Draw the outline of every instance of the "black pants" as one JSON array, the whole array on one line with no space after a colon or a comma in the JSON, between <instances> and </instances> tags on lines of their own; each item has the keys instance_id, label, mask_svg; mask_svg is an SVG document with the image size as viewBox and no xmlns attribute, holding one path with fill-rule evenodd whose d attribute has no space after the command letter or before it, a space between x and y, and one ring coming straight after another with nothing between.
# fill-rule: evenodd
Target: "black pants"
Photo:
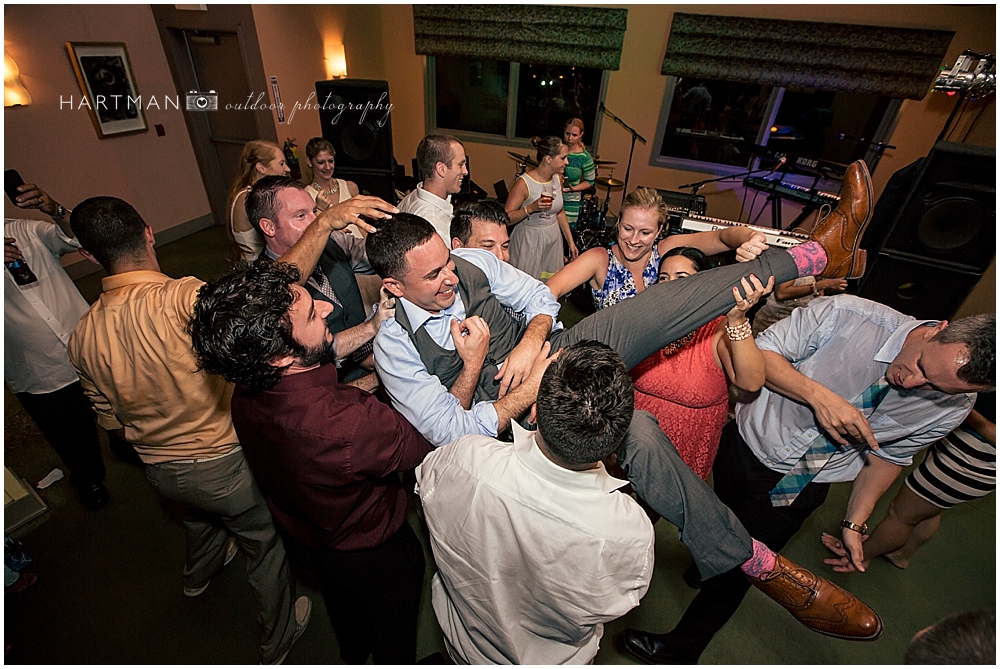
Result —
<instances>
[{"instance_id":1,"label":"black pants","mask_svg":"<svg viewBox=\"0 0 1000 669\"><path fill-rule=\"evenodd\" d=\"M376 548L356 551L340 551L312 548L303 548L320 582L326 607L340 647L342 660L347 664L365 664L370 654L375 664L413 664L416 660L417 621L425 564L422 546L409 524L404 522L399 532Z\"/></svg>"},{"instance_id":2,"label":"black pants","mask_svg":"<svg viewBox=\"0 0 1000 669\"><path fill-rule=\"evenodd\" d=\"M81 385L79 381L56 391L42 394L16 393L18 399L28 414L39 427L47 441L51 444L70 473L70 481L75 487L82 488L102 482L106 473L101 454L93 411L82 390Z\"/></svg>"},{"instance_id":3,"label":"black pants","mask_svg":"<svg viewBox=\"0 0 1000 669\"><path fill-rule=\"evenodd\" d=\"M730 422L723 431L720 447L713 469L715 491L721 502L730 508L751 535L775 551L780 551L799 529L811 513L825 502L830 484L809 483L790 507L774 508L768 494L783 476L762 465L739 434L736 422ZM717 631L721 629L737 610L752 585L739 568L705 580L702 588L674 630L669 633L670 645L689 663L695 663Z\"/></svg>"}]
</instances>

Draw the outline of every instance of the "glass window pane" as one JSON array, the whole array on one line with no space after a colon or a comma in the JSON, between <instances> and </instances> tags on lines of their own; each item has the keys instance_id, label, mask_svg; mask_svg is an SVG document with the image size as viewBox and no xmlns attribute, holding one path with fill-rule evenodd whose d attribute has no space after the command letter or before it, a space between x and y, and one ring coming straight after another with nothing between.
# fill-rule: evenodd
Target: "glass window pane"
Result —
<instances>
[{"instance_id":1,"label":"glass window pane","mask_svg":"<svg viewBox=\"0 0 1000 669\"><path fill-rule=\"evenodd\" d=\"M436 57L436 89L437 127L445 129L460 130L506 136L510 63L506 61L461 58L457 57Z\"/></svg>"},{"instance_id":2,"label":"glass window pane","mask_svg":"<svg viewBox=\"0 0 1000 669\"><path fill-rule=\"evenodd\" d=\"M767 143L769 147L812 158L846 164L863 157L889 106L892 98L863 94L787 89L784 95Z\"/></svg>"},{"instance_id":3,"label":"glass window pane","mask_svg":"<svg viewBox=\"0 0 1000 669\"><path fill-rule=\"evenodd\" d=\"M750 150L756 141L771 92L771 86L685 78L680 78L676 84L662 144L659 152L660 156L735 166L748 166L751 157Z\"/></svg>"},{"instance_id":4,"label":"glass window pane","mask_svg":"<svg viewBox=\"0 0 1000 669\"><path fill-rule=\"evenodd\" d=\"M596 122L603 71L599 69L567 66L521 64L519 76L515 136L527 138L534 136L554 135L561 137L566 120L572 117L580 117L586 125L585 142L592 143L592 132Z\"/></svg>"}]
</instances>

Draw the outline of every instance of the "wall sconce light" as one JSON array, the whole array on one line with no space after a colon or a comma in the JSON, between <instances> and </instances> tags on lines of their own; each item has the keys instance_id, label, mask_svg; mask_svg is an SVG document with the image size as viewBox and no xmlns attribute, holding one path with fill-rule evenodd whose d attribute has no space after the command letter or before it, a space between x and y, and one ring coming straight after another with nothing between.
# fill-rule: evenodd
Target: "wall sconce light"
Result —
<instances>
[{"instance_id":1,"label":"wall sconce light","mask_svg":"<svg viewBox=\"0 0 1000 669\"><path fill-rule=\"evenodd\" d=\"M17 65L5 50L4 53L4 107L29 105L32 100L30 93L24 88L19 79L19 70Z\"/></svg>"},{"instance_id":2,"label":"wall sconce light","mask_svg":"<svg viewBox=\"0 0 1000 669\"><path fill-rule=\"evenodd\" d=\"M325 59L326 67L326 72L328 79L342 78L347 76L347 69L345 51L343 44L328 45L326 50L327 54Z\"/></svg>"}]
</instances>

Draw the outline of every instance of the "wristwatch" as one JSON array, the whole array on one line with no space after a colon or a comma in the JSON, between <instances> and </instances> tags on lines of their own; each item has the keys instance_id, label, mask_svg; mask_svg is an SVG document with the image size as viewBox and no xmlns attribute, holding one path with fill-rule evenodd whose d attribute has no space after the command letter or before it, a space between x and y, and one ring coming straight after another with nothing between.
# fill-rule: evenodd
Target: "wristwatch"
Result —
<instances>
[{"instance_id":1,"label":"wristwatch","mask_svg":"<svg viewBox=\"0 0 1000 669\"><path fill-rule=\"evenodd\" d=\"M868 531L867 524L865 523L858 525L846 519L841 521L841 527L857 532L862 535L867 535Z\"/></svg>"},{"instance_id":2,"label":"wristwatch","mask_svg":"<svg viewBox=\"0 0 1000 669\"><path fill-rule=\"evenodd\" d=\"M64 206L60 204L57 209L55 214L52 218L65 218L68 210Z\"/></svg>"}]
</instances>

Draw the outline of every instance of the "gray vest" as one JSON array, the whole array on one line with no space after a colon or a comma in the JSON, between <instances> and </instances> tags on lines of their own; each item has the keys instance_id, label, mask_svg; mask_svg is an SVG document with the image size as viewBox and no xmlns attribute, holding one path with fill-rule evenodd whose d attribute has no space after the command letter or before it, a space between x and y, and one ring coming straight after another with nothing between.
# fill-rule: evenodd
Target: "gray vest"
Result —
<instances>
[{"instance_id":1,"label":"gray vest","mask_svg":"<svg viewBox=\"0 0 1000 669\"><path fill-rule=\"evenodd\" d=\"M490 331L490 345L472 402L491 401L498 399L499 381L494 381L500 363L520 341L526 328L526 324L511 317L492 293L485 273L473 264L453 254L459 284L456 289L466 308L466 317L477 315L487 323ZM439 379L442 384L449 389L457 379L463 367L463 362L456 351L444 349L435 342L422 325L415 333L403 308L398 305L395 311L396 320L408 334L428 372Z\"/></svg>"}]
</instances>

